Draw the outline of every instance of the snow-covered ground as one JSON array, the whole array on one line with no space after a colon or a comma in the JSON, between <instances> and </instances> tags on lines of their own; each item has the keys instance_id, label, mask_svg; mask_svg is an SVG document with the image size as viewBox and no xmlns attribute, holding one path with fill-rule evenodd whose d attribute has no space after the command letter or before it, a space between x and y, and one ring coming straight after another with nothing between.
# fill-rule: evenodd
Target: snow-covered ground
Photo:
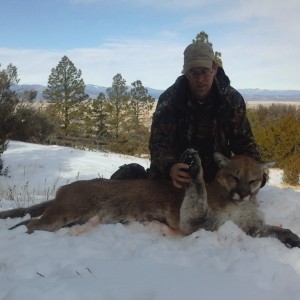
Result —
<instances>
[{"instance_id":1,"label":"snow-covered ground","mask_svg":"<svg viewBox=\"0 0 300 300\"><path fill-rule=\"evenodd\" d=\"M59 299L68 300L183 300L209 299L236 300L296 300L300 299L300 248L288 249L276 239L268 238L255 239L247 236L230 221L225 224L216 232L208 232L201 230L187 237L164 237L157 228L136 223L125 226L120 224L112 225L99 225L78 236L71 235L72 229L65 228L53 233L39 231L27 236L25 225L11 231L6 229L21 219L0 220L0 299L11 300ZM61 185L79 179L86 179L98 177L108 177L121 165L125 163L136 162L148 167L148 160L113 154L90 152L55 146L44 146L11 141L8 149L3 155L5 166L9 166L9 178L0 177L0 210L21 206L27 206L53 197L55 189ZM300 234L300 190L282 187L280 182L281 172L272 169L270 182L259 192L260 206L268 223L292 229L296 233Z\"/></svg>"}]
</instances>

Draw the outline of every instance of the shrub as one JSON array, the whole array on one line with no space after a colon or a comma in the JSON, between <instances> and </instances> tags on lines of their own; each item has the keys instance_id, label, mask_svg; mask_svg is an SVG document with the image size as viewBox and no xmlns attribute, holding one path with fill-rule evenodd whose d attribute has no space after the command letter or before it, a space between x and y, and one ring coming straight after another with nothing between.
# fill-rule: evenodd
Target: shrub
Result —
<instances>
[{"instance_id":1,"label":"shrub","mask_svg":"<svg viewBox=\"0 0 300 300\"><path fill-rule=\"evenodd\" d=\"M297 155L289 157L286 161L285 160L283 171L283 176L282 180L286 183L294 186L299 185L300 173L300 156L295 156Z\"/></svg>"},{"instance_id":2,"label":"shrub","mask_svg":"<svg viewBox=\"0 0 300 300\"><path fill-rule=\"evenodd\" d=\"M52 133L54 129L54 125L48 120L43 112L33 107L28 106L24 107L22 106L17 109L11 121L12 123L12 130L10 134L10 138L16 140L28 142L44 143L48 136Z\"/></svg>"}]
</instances>

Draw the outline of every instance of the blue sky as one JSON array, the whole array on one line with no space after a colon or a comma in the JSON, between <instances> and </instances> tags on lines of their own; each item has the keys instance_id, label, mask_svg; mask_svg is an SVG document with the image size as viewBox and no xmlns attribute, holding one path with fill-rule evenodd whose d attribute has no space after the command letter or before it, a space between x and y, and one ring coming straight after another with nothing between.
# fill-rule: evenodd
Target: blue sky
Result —
<instances>
[{"instance_id":1,"label":"blue sky","mask_svg":"<svg viewBox=\"0 0 300 300\"><path fill-rule=\"evenodd\" d=\"M46 85L52 68L56 66L65 54L81 72L85 83L111 87L112 79L119 72L129 85L136 80L141 80L144 86L160 89L164 89L171 85L181 73L183 61L183 50L201 30L206 32L216 51L220 51L225 69L235 88L288 89L300 89L299 71L300 67L300 1L294 0L149 0L1 0L0 35L0 58L1 68L5 68L10 62L17 67L21 84L41 84Z\"/></svg>"}]
</instances>

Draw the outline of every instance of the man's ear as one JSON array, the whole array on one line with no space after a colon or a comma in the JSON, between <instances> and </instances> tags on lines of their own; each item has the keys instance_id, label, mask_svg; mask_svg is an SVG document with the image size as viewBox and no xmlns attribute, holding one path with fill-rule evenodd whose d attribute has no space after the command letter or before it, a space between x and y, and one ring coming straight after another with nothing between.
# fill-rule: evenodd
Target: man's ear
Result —
<instances>
[{"instance_id":1,"label":"man's ear","mask_svg":"<svg viewBox=\"0 0 300 300\"><path fill-rule=\"evenodd\" d=\"M218 69L218 67L216 63L214 61L212 65L213 74L214 78L216 76Z\"/></svg>"}]
</instances>

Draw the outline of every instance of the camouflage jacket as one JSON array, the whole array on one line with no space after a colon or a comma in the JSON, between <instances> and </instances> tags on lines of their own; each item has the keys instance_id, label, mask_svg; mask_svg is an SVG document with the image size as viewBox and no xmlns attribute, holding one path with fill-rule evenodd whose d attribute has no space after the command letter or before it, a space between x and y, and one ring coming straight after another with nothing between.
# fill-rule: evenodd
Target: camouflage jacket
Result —
<instances>
[{"instance_id":1,"label":"camouflage jacket","mask_svg":"<svg viewBox=\"0 0 300 300\"><path fill-rule=\"evenodd\" d=\"M169 172L172 165L179 161L180 156L185 149L192 147L199 151L203 166L205 179L209 181L213 179L217 170L213 157L213 152L219 152L229 157L233 154L238 154L247 155L260 160L260 155L251 130L246 114L246 108L244 100L240 93L229 85L225 87L221 90L218 82L215 78L209 99L203 104L199 104L192 100L188 81L185 76L180 76L173 85L166 90L160 97L153 118L149 146L151 157L151 162L149 173L149 178L169 178Z\"/></svg>"}]
</instances>

